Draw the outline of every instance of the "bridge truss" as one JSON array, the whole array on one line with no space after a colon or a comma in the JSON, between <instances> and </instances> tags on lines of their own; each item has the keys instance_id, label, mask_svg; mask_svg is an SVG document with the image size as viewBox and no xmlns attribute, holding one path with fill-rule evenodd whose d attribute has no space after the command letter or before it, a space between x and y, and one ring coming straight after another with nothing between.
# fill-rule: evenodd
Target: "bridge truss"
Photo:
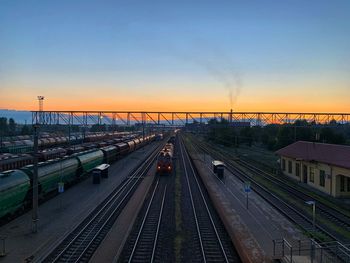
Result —
<instances>
[{"instance_id":1,"label":"bridge truss","mask_svg":"<svg viewBox=\"0 0 350 263\"><path fill-rule=\"evenodd\" d=\"M262 126L270 124L291 124L298 120L305 120L309 123L314 124L324 124L333 125L335 121L340 124L350 123L350 113L310 113L266 112L184 112L180 111L176 112L159 112L137 111L32 111L32 124L51 125L77 125L82 126L97 125L123 125L127 126L134 125L147 125L155 127L182 127L188 124L205 124L211 119L225 119L229 122L235 124L242 124L254 126Z\"/></svg>"}]
</instances>

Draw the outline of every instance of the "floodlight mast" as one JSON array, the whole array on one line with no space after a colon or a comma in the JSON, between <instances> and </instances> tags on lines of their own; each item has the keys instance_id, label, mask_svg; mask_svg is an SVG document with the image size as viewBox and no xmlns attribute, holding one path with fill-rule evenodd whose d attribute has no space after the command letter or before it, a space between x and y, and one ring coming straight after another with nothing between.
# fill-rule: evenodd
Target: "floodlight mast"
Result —
<instances>
[{"instance_id":1,"label":"floodlight mast","mask_svg":"<svg viewBox=\"0 0 350 263\"><path fill-rule=\"evenodd\" d=\"M39 119L37 115L37 118L35 123L33 126L33 133L34 131L33 137L34 141L33 154L34 159L33 176L33 202L32 221L32 232L36 234L37 230L38 226L37 226L39 218L38 217L38 145L39 129L39 125L44 122L43 121L43 112L42 114L43 108L44 96L37 96L37 97L39 104Z\"/></svg>"}]
</instances>

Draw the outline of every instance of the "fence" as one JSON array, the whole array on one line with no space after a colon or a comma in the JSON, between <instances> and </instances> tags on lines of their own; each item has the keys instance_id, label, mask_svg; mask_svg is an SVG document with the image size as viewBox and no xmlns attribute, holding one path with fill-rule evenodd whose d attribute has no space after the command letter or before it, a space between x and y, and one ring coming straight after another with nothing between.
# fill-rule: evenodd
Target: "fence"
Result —
<instances>
[{"instance_id":1,"label":"fence","mask_svg":"<svg viewBox=\"0 0 350 263\"><path fill-rule=\"evenodd\" d=\"M274 258L282 259L284 262L291 263L300 263L298 262L307 263L350 263L350 251L349 246L336 242L318 243L312 239L300 240L293 245L285 239L274 239L273 242L273 252Z\"/></svg>"}]
</instances>

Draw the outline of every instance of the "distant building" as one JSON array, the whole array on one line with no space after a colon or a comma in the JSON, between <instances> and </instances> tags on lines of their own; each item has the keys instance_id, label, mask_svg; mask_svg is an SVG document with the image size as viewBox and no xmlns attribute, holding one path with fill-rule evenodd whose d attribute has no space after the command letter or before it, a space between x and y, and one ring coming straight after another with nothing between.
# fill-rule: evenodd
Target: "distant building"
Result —
<instances>
[{"instance_id":1,"label":"distant building","mask_svg":"<svg viewBox=\"0 0 350 263\"><path fill-rule=\"evenodd\" d=\"M280 163L282 172L286 175L301 182L305 183L319 190L335 197L350 197L350 146L308 142L302 141L298 141L281 149L276 152L280 157Z\"/></svg>"}]
</instances>

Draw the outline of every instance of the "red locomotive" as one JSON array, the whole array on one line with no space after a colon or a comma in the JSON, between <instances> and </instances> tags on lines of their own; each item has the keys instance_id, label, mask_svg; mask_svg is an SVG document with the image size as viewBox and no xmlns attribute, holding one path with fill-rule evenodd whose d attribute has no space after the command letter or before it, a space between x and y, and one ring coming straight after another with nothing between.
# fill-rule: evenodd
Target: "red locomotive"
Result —
<instances>
[{"instance_id":1,"label":"red locomotive","mask_svg":"<svg viewBox=\"0 0 350 263\"><path fill-rule=\"evenodd\" d=\"M160 153L157 160L157 173L160 175L164 175L171 174L173 169L173 154L174 148L173 144L169 143L167 143Z\"/></svg>"}]
</instances>

